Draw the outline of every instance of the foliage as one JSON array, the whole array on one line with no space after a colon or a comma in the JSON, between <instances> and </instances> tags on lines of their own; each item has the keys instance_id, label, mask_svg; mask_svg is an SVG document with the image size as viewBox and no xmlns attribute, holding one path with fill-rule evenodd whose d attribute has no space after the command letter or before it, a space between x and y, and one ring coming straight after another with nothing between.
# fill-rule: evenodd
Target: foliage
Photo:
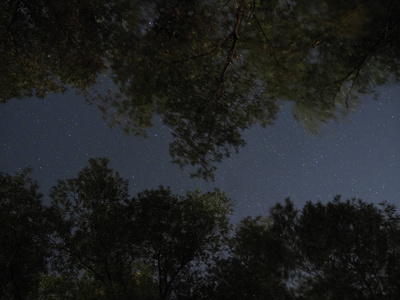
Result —
<instances>
[{"instance_id":1,"label":"foliage","mask_svg":"<svg viewBox=\"0 0 400 300\"><path fill-rule=\"evenodd\" d=\"M282 244L275 240L269 228L269 219L260 217L254 218L247 217L241 222L236 230L235 236L231 239L230 244L229 257L220 259L215 267L210 270L211 274L200 289L201 298L210 299L289 299L289 292L286 286L285 264L289 259Z\"/></svg>"},{"instance_id":2,"label":"foliage","mask_svg":"<svg viewBox=\"0 0 400 300\"><path fill-rule=\"evenodd\" d=\"M87 278L93 279L94 283L100 282L106 296L123 298L123 294L130 285L125 281L130 280L123 274L131 272L132 264L130 257L131 253L125 240L124 211L123 207L124 202L128 201L127 182L107 167L108 159L91 159L88 166L79 173L77 178L61 181L51 190L50 195L53 209L59 216L59 222L54 240L58 254L55 260L54 268L60 274L74 278L83 271L88 272Z\"/></svg>"},{"instance_id":3,"label":"foliage","mask_svg":"<svg viewBox=\"0 0 400 300\"><path fill-rule=\"evenodd\" d=\"M0 9L2 13L0 23L0 58L2 62L0 69L0 84L2 88L0 94L0 99L3 103L13 98L26 98L34 95L41 98L51 93L63 92L68 88L85 89L96 83L97 75L107 70L105 59L114 42L114 37L117 26L121 21L122 7L127 7L125 1L75 1L41 0L37 1L21 0L12 0L0 2Z\"/></svg>"},{"instance_id":4,"label":"foliage","mask_svg":"<svg viewBox=\"0 0 400 300\"><path fill-rule=\"evenodd\" d=\"M42 273L47 272L46 260L50 255L50 250L46 236L51 233L51 228L49 225L49 217L47 208L42 205L42 195L37 192L38 184L29 178L30 169L26 169L21 173L15 176L0 173L0 242L1 246L0 257L0 299L36 299L39 281Z\"/></svg>"},{"instance_id":5,"label":"foliage","mask_svg":"<svg viewBox=\"0 0 400 300\"><path fill-rule=\"evenodd\" d=\"M230 211L230 201L222 192L218 191L202 194L198 191L188 193L186 197L173 195L169 189L161 187L157 190L144 191L135 198L129 199L127 191L127 182L109 168L107 159L91 159L88 166L83 169L75 179L59 181L50 194L54 211L58 212L60 219L54 240L58 255L54 262L53 267L62 277L58 278L50 277L42 284L64 284L60 281L63 277L76 282L80 287L73 297L104 299L116 298L121 299L130 299L135 296L145 299L154 299L158 295L162 300L175 296L187 287L190 277L195 275L198 265L206 263L221 246L222 238L230 231L227 215Z\"/></svg>"},{"instance_id":6,"label":"foliage","mask_svg":"<svg viewBox=\"0 0 400 300\"><path fill-rule=\"evenodd\" d=\"M329 299L394 299L400 296L400 290L398 284L400 265L400 225L400 217L396 214L393 206L383 204L381 209L360 200L353 199L343 202L337 196L335 200L325 205L307 203L302 212L302 217L297 221L298 251L302 258L300 269L306 274L304 284L304 296L314 299L320 298Z\"/></svg>"},{"instance_id":7,"label":"foliage","mask_svg":"<svg viewBox=\"0 0 400 300\"><path fill-rule=\"evenodd\" d=\"M208 262L211 256L221 247L222 240L229 232L229 223L227 215L230 211L230 202L222 192L218 191L202 194L198 191L190 192L184 197L173 196L170 190L161 187L157 190L145 191L132 200L130 206L132 210L131 215L135 217L131 226L138 227L140 247L144 252L142 255L150 264L155 265L160 296L163 300L168 298L172 290L177 290L181 291L186 289L197 267Z\"/></svg>"},{"instance_id":8,"label":"foliage","mask_svg":"<svg viewBox=\"0 0 400 300\"><path fill-rule=\"evenodd\" d=\"M398 283L400 271L400 216L396 214L393 206L384 204L380 208L356 199L342 201L338 197L326 204L308 202L301 211L294 209L293 204L289 199L284 205L278 204L272 208L269 218L247 218L239 226L232 242L229 257L219 261L213 272L214 287L207 290L205 298L230 299L234 298L275 299L395 299L399 297L400 291Z\"/></svg>"},{"instance_id":9,"label":"foliage","mask_svg":"<svg viewBox=\"0 0 400 300\"><path fill-rule=\"evenodd\" d=\"M320 125L348 113L359 103L359 94L373 92L377 86L399 77L399 26L400 6L393 0L307 1L296 2L243 0L237 1L145 1L66 1L46 0L38 1L14 0L1 3L0 38L0 59L4 62L0 67L0 98L3 103L13 98L24 98L34 95L42 97L51 92L62 92L71 87L83 91L89 103L97 103L111 125L122 124L126 132L145 135L145 128L151 126L154 114L162 115L163 122L171 128L174 139L170 146L171 159L181 167L194 166L194 176L212 179L217 163L246 145L241 133L255 124L268 125L272 124L279 109L279 100L294 101L294 116L311 131L318 134ZM97 75L108 73L116 85L110 93L96 92Z\"/></svg>"},{"instance_id":10,"label":"foliage","mask_svg":"<svg viewBox=\"0 0 400 300\"><path fill-rule=\"evenodd\" d=\"M61 180L51 189L50 196L52 202L49 207L43 206L42 197L37 191L38 185L30 179L28 170L16 176L0 174L0 241L2 245L0 256L1 277L0 294L2 299L254 299L395 299L400 297L400 218L394 206L382 203L378 206L354 199L342 201L339 196L326 204L307 202L301 210L296 209L289 199L272 207L268 216L248 217L242 220L232 232L228 217L232 210L232 203L221 190L204 193L199 191L189 192L184 196L172 194L169 188L160 187L155 190L146 190L131 198L128 194L128 183L108 166L108 159L90 159L89 164L73 179Z\"/></svg>"},{"instance_id":11,"label":"foliage","mask_svg":"<svg viewBox=\"0 0 400 300\"><path fill-rule=\"evenodd\" d=\"M119 44L123 49L111 58L115 82L119 88L115 96L105 97L102 106L107 114L107 107L113 107L107 115L125 126L126 130L141 134L144 126L150 126L153 113L162 114L164 123L172 128L174 140L169 147L173 161L182 167L191 165L197 167L194 176L212 179L216 164L246 144L241 136L243 131L257 123L264 125L272 124L279 107L277 100L289 100L295 103L294 116L311 131L318 134L320 125L349 112L358 104L359 94L372 91L377 85L385 83L393 72L398 73L397 39L399 7L392 1L362 3L358 1L305 1L286 5L279 1L227 1L184 1L174 4L164 1L157 1L152 6L140 28L146 28L138 34L135 24L127 23L128 30Z\"/></svg>"}]
</instances>

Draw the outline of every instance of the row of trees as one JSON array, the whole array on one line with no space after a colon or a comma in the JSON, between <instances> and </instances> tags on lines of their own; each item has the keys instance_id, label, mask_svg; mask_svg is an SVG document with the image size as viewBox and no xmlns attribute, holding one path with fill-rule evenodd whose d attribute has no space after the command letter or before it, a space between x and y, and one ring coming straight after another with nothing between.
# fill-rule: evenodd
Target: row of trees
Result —
<instances>
[{"instance_id":1,"label":"row of trees","mask_svg":"<svg viewBox=\"0 0 400 300\"><path fill-rule=\"evenodd\" d=\"M212 1L206 0L162 1L110 0L105 1L11 0L0 3L0 95L0 102L6 102L13 98L24 98L35 95L43 97L50 93L60 93L71 87L84 92L89 102L96 102L111 124L122 124L127 132L145 135L145 128L151 126L153 114L159 114L172 130L174 137L170 150L173 161L181 166L195 166L194 175L212 179L217 163L245 145L241 132L255 124L267 125L272 124L279 108L279 99L295 102L294 115L311 130L317 132L318 125L338 117L338 111L347 112L357 104L360 94L370 92L392 78L399 78L399 59L400 7L397 0L359 0L267 1L245 0ZM109 93L97 93L93 88L99 75L107 73L113 80L117 88Z\"/></svg>"},{"instance_id":2,"label":"row of trees","mask_svg":"<svg viewBox=\"0 0 400 300\"><path fill-rule=\"evenodd\" d=\"M92 159L76 178L59 181L50 191L51 204L46 206L35 182L30 179L28 172L16 175L0 174L0 299L400 299L400 218L394 207L383 203L380 207L355 199L343 201L338 197L326 204L309 202L299 211L289 199L272 207L268 216L244 218L234 229L228 218L232 210L232 201L220 190L204 193L197 191L189 192L184 196L176 196L167 188L143 191L133 198L128 195L128 183L108 167L108 159Z\"/></svg>"}]
</instances>

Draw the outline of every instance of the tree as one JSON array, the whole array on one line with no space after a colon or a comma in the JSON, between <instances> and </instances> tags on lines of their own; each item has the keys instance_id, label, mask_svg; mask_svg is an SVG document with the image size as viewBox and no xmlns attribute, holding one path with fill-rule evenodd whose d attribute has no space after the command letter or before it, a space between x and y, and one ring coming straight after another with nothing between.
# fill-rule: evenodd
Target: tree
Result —
<instances>
[{"instance_id":1,"label":"tree","mask_svg":"<svg viewBox=\"0 0 400 300\"><path fill-rule=\"evenodd\" d=\"M91 159L88 166L83 169L75 179L59 181L50 193L53 209L59 216L54 243L59 255L52 261L54 269L61 277L57 278L53 276L43 279L43 293L54 291L54 286L63 290L74 281L79 287L71 297L82 299L103 298L129 299L136 297L143 299L172 299L192 293L190 287L203 265L210 261L215 253L221 248L224 236L229 233L229 222L227 214L232 210L230 200L220 191L210 192L203 194L198 191L188 193L185 197L173 195L170 190L162 187L156 190L145 191L130 199L127 192L127 182L109 168L107 159ZM71 296L71 291L67 291L67 296Z\"/></svg>"},{"instance_id":2,"label":"tree","mask_svg":"<svg viewBox=\"0 0 400 300\"><path fill-rule=\"evenodd\" d=\"M89 159L89 165L78 174L77 178L61 181L51 190L50 196L54 210L58 213L59 221L54 241L57 250L59 254L54 261L54 267L57 272L76 281L81 273L85 274L81 282L84 286L88 284L96 287L93 292L95 297L116 298L125 299L134 287L132 278L134 249L130 249L126 239L126 229L125 225L126 215L124 205L128 200L128 183L108 167L108 159ZM81 289L84 298L91 296L85 294L85 289Z\"/></svg>"},{"instance_id":3,"label":"tree","mask_svg":"<svg viewBox=\"0 0 400 300\"><path fill-rule=\"evenodd\" d=\"M278 204L272 207L268 217L246 218L239 225L230 243L229 250L226 257L219 259L198 291L199 298L210 299L373 299L397 299L400 294L399 283L400 273L400 217L393 206L384 204L380 207L355 199L342 201L336 196L334 200L325 204L308 202L300 211L294 208L293 204L288 198L284 205Z\"/></svg>"},{"instance_id":4,"label":"tree","mask_svg":"<svg viewBox=\"0 0 400 300\"><path fill-rule=\"evenodd\" d=\"M109 167L107 158L89 159L89 164L74 179L60 180L50 191L51 207L43 206L36 182L29 178L29 170L15 176L0 173L0 260L1 274L0 295L2 299L246 299L396 299L400 297L400 218L394 206L382 203L378 206L354 199L342 201L339 196L327 204L307 202L301 210L296 209L289 199L272 207L267 217L246 217L232 233L228 217L233 204L221 190L204 193L196 191L180 196L161 186L155 190L146 190L131 198L128 194L128 183Z\"/></svg>"},{"instance_id":5,"label":"tree","mask_svg":"<svg viewBox=\"0 0 400 300\"><path fill-rule=\"evenodd\" d=\"M42 98L51 93L61 93L72 87L82 91L95 84L99 74L107 70L106 59L108 50L112 49L113 39L117 26L121 21L121 14L126 4L125 1L70 1L40 0L36 1L18 0L0 2L1 17L0 22L0 60L3 62L0 67L0 100L3 104L13 98L24 98L34 96Z\"/></svg>"},{"instance_id":6,"label":"tree","mask_svg":"<svg viewBox=\"0 0 400 300\"><path fill-rule=\"evenodd\" d=\"M127 24L127 28L133 28L124 34L119 47L111 59L115 82L120 89L114 95L104 96L101 106L107 117L124 126L127 132L143 134L143 128L151 125L153 114L160 114L165 124L172 128L174 139L170 146L170 152L174 162L181 166L196 166L194 176L212 179L216 164L245 145L241 132L255 124L272 125L279 107L280 99L294 102L294 116L311 131L317 134L320 125L349 112L359 103L359 94L371 92L376 86L385 83L393 73L398 79L398 45L397 41L399 6L393 1L361 3L357 1L306 1L284 5L281 1L244 1L182 1L177 4L159 0L147 10L139 33L136 21Z\"/></svg>"},{"instance_id":7,"label":"tree","mask_svg":"<svg viewBox=\"0 0 400 300\"><path fill-rule=\"evenodd\" d=\"M47 208L42 205L42 195L37 192L38 184L29 177L30 170L26 169L21 173L15 176L0 173L0 242L1 246L0 255L0 299L36 299L41 275L47 272L47 259L50 255L50 249L47 237L51 232L51 228L49 220L50 216Z\"/></svg>"},{"instance_id":8,"label":"tree","mask_svg":"<svg viewBox=\"0 0 400 300\"><path fill-rule=\"evenodd\" d=\"M4 63L0 67L0 98L4 103L14 97L23 98L36 94L41 97L50 92L61 92L70 87L83 91L89 103L97 103L110 125L121 124L127 132L144 135L147 127L152 126L152 119L155 114L161 115L164 123L171 128L174 139L170 146L171 159L181 167L194 166L193 175L212 180L217 163L245 145L242 132L256 124L272 125L282 100L294 102L294 116L311 131L317 133L321 125L348 113L357 105L361 94L373 92L376 87L399 77L399 25L400 5L394 0L306 1L296 2L243 0L237 1L145 1L70 1L63 3L53 0L32 1L16 0L0 3L3 13L0 23L0 57ZM108 93L96 92L97 75L108 72L116 87Z\"/></svg>"},{"instance_id":9,"label":"tree","mask_svg":"<svg viewBox=\"0 0 400 300\"><path fill-rule=\"evenodd\" d=\"M108 117L119 123L123 123L126 131L142 134L143 127L151 125L153 113L161 114L165 124L172 128L174 140L170 146L170 152L174 162L182 167L191 165L198 169L192 174L212 180L216 164L245 144L240 132L259 122L264 125L271 124L278 109L274 100L259 97L260 85L256 83L253 74L246 69L237 49L239 32L246 1L241 1L239 7L229 1L225 7L221 1L182 1L175 5L166 1L155 1L142 26L147 30L140 32L134 30L136 23L132 25L128 22L127 27L133 29L126 32L119 44L119 48L112 59L112 67L119 90L113 97L103 99L102 106L107 115L107 108L114 107Z\"/></svg>"},{"instance_id":10,"label":"tree","mask_svg":"<svg viewBox=\"0 0 400 300\"><path fill-rule=\"evenodd\" d=\"M270 229L269 219L260 217L254 219L247 217L241 222L236 230L236 234L229 243L229 251L227 257L222 257L211 270L211 275L204 280L199 293L203 299L291 299L289 291L286 285L288 277L286 271L290 256L288 256L282 244L273 237Z\"/></svg>"},{"instance_id":11,"label":"tree","mask_svg":"<svg viewBox=\"0 0 400 300\"><path fill-rule=\"evenodd\" d=\"M296 265L296 257L288 244L291 230L288 224L292 223L297 214L291 202L287 199L285 206L277 205L272 209L270 217L246 217L239 223L234 234L228 243L228 249L224 256L220 257L214 266L210 268L209 275L204 278L201 286L197 290L198 298L205 299L294 299L289 288L292 272ZM285 232L280 232L283 227Z\"/></svg>"},{"instance_id":12,"label":"tree","mask_svg":"<svg viewBox=\"0 0 400 300\"><path fill-rule=\"evenodd\" d=\"M223 245L224 239L229 233L229 220L227 215L231 210L230 200L219 190L202 194L198 191L190 192L184 197L173 196L170 190L161 187L157 190L145 191L132 200L131 207L134 218L133 223L139 230L143 258L155 267L160 299L174 299L191 295L191 288L198 273L216 255Z\"/></svg>"},{"instance_id":13,"label":"tree","mask_svg":"<svg viewBox=\"0 0 400 300\"><path fill-rule=\"evenodd\" d=\"M356 199L342 201L337 196L334 201L324 205L320 203L307 203L303 209L302 214L297 223L296 230L298 238L297 245L298 252L302 259L299 268L305 275L304 282L305 286L303 294L309 299L394 299L400 297L400 290L398 285L400 266L400 217L396 214L393 206L384 204L380 208Z\"/></svg>"}]
</instances>

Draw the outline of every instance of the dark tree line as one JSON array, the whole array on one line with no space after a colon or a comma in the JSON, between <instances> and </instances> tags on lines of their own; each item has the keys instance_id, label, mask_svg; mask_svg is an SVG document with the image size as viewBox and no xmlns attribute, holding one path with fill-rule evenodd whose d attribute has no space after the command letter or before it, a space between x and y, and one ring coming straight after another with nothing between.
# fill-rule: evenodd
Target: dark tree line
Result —
<instances>
[{"instance_id":1,"label":"dark tree line","mask_svg":"<svg viewBox=\"0 0 400 300\"><path fill-rule=\"evenodd\" d=\"M400 295L400 217L393 206L383 203L378 206L355 199L343 201L338 197L327 203L308 203L299 211L289 199L273 206L268 216L247 217L233 228L228 221L233 204L221 190L204 193L197 191L189 192L184 196L174 195L167 187L144 191L133 197L129 196L127 181L109 168L107 159L92 159L76 178L59 181L50 191L51 205L44 205L42 195L37 192L38 185L30 179L28 171L15 176L0 174L0 299L398 299Z\"/></svg>"},{"instance_id":2,"label":"dark tree line","mask_svg":"<svg viewBox=\"0 0 400 300\"><path fill-rule=\"evenodd\" d=\"M398 1L391 0L307 1L261 1L251 0L229 1L188 0L180 1L139 1L111 0L105 1L11 0L0 2L0 100L6 102L13 98L40 97L74 88L84 93L90 103L96 102L111 125L122 124L127 132L144 135L146 127L152 126L152 117L158 113L171 129L174 137L170 150L173 161L182 167L194 166L194 175L212 179L216 164L245 145L241 132L255 124L272 125L280 106L279 100L294 101L294 116L310 130L317 133L319 125L349 112L358 104L360 94L373 92L376 87L399 77L399 44L400 7ZM96 82L100 74L108 74L115 82L115 89L108 93L96 91Z\"/></svg>"}]
</instances>

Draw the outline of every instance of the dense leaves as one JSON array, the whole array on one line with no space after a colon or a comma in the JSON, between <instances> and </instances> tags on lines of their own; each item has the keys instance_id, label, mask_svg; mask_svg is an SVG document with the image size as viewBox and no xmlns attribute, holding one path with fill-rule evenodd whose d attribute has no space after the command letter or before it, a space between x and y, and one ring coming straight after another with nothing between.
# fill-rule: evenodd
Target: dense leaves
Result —
<instances>
[{"instance_id":1,"label":"dense leaves","mask_svg":"<svg viewBox=\"0 0 400 300\"><path fill-rule=\"evenodd\" d=\"M223 239L229 232L229 223L227 217L229 210L229 201L223 193L219 191L203 194L198 191L192 193L188 193L186 197L173 196L169 190L162 187L158 190L141 193L131 202L132 214L136 219L131 223L139 228L139 238L142 242L139 248L144 252L144 257L148 257L148 262L156 266L158 286L161 298L168 298L171 294L178 298L178 292L183 294L190 293L190 285L196 276L201 264L206 264L222 245Z\"/></svg>"},{"instance_id":2,"label":"dense leaves","mask_svg":"<svg viewBox=\"0 0 400 300\"><path fill-rule=\"evenodd\" d=\"M230 210L230 202L222 192L218 191L202 194L198 191L189 193L185 197L173 195L170 190L162 187L156 190L145 191L132 198L128 196L128 184L109 168L107 159L91 159L89 166L84 168L75 179L60 181L51 191L52 206L58 213L60 220L54 240L58 255L54 260L53 267L62 278L46 278L45 286L51 283L61 285L64 280L84 287L75 291L77 297L89 297L109 299L129 299L134 295L146 299L178 297L177 293L186 292L191 279L195 277L200 265L206 263L222 245L222 239L229 231L228 214Z\"/></svg>"},{"instance_id":3,"label":"dense leaves","mask_svg":"<svg viewBox=\"0 0 400 300\"><path fill-rule=\"evenodd\" d=\"M356 199L342 201L338 197L326 204L309 202L299 212L288 199L284 205L278 204L272 208L270 217L247 218L240 224L232 241L229 257L219 261L215 269L211 288L206 289L206 298L225 299L383 299L397 299L400 295L399 279L400 265L400 218L392 205L382 204L380 208Z\"/></svg>"},{"instance_id":4,"label":"dense leaves","mask_svg":"<svg viewBox=\"0 0 400 300\"><path fill-rule=\"evenodd\" d=\"M42 195L37 192L38 186L34 181L29 178L29 170L24 170L24 172L15 176L0 173L0 278L0 299L36 299L41 274L47 272L47 258L50 257L50 246L47 237L51 232L51 227L49 226L48 213L47 209L42 205Z\"/></svg>"},{"instance_id":5,"label":"dense leaves","mask_svg":"<svg viewBox=\"0 0 400 300\"><path fill-rule=\"evenodd\" d=\"M290 257L282 244L274 238L273 234L269 229L270 225L268 219L259 217L254 219L250 218L244 219L237 229L234 237L230 242L230 249L228 258L221 259L211 271L212 275L208 277L201 289L199 298L210 299L286 299L289 293L286 284L287 277L284 268L286 261L290 261Z\"/></svg>"},{"instance_id":6,"label":"dense leaves","mask_svg":"<svg viewBox=\"0 0 400 300\"><path fill-rule=\"evenodd\" d=\"M14 98L25 98L34 95L41 98L50 93L63 92L69 87L84 89L96 83L97 75L107 69L104 59L113 42L116 25L120 20L121 9L120 0L109 4L98 1L65 1L43 0L36 1L22 0L12 0L0 2L1 17L0 22L0 59L2 63L0 67L0 101L4 102Z\"/></svg>"},{"instance_id":7,"label":"dense leaves","mask_svg":"<svg viewBox=\"0 0 400 300\"><path fill-rule=\"evenodd\" d=\"M338 197L326 204L309 202L299 211L289 199L272 207L269 215L243 219L232 233L228 217L232 209L232 203L222 191L202 193L198 191L189 192L184 196L175 195L166 187L144 191L132 198L128 196L128 183L108 166L108 159L92 159L76 178L59 181L50 192L51 206L44 206L36 183L29 179L27 172L14 176L1 173L0 182L0 237L2 246L0 253L1 274L0 295L2 299L241 299L394 299L400 298L400 217L393 206L383 203L378 206L354 199L343 201Z\"/></svg>"},{"instance_id":8,"label":"dense leaves","mask_svg":"<svg viewBox=\"0 0 400 300\"><path fill-rule=\"evenodd\" d=\"M60 217L60 223L54 241L58 254L55 260L55 269L64 276L76 278L81 272L85 272L85 280L92 280L94 284L101 283L104 293L107 297L116 296L122 297L118 291L127 285L125 281L131 279L121 275L125 272L131 273L132 266L125 238L125 229L123 204L128 200L127 183L107 167L108 161L104 159L100 160L90 159L90 165L82 170L76 179L61 181L51 190L50 195L53 207Z\"/></svg>"},{"instance_id":9,"label":"dense leaves","mask_svg":"<svg viewBox=\"0 0 400 300\"><path fill-rule=\"evenodd\" d=\"M145 135L145 128L151 126L154 114L159 114L172 131L174 139L170 146L172 160L180 166L194 166L194 176L212 179L216 164L245 145L241 132L256 124L267 125L272 124L282 100L294 101L294 116L311 131L318 132L319 125L351 111L358 102L360 94L373 92L377 86L399 77L399 32L400 8L398 2L393 0L375 1L304 1L294 2L272 1L164 1L63 1L46 0L38 1L11 0L1 2L0 41L0 98L3 103L13 98L23 98L33 95L42 97L51 92L62 92L70 87L83 91L90 103L96 102L111 125L122 124L127 132ZM108 74L116 84L109 93L97 92L95 84L100 74Z\"/></svg>"},{"instance_id":10,"label":"dense leaves","mask_svg":"<svg viewBox=\"0 0 400 300\"><path fill-rule=\"evenodd\" d=\"M310 298L339 299L394 299L400 296L399 280L400 256L399 216L395 215L394 208L389 205L383 205L382 209L355 199L343 202L338 198L326 205L308 203L303 209L301 218L297 222L297 234L299 240L296 246L302 259L300 266L302 272L307 274L305 282L305 295L310 295Z\"/></svg>"}]
</instances>

